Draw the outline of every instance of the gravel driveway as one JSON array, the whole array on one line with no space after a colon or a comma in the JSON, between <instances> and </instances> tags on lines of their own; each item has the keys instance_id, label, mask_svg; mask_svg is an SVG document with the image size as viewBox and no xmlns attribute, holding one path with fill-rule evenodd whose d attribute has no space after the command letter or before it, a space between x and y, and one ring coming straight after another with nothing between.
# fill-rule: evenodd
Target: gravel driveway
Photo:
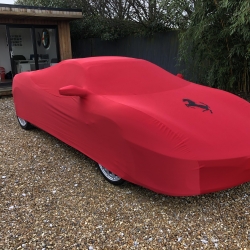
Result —
<instances>
[{"instance_id":1,"label":"gravel driveway","mask_svg":"<svg viewBox=\"0 0 250 250\"><path fill-rule=\"evenodd\" d=\"M250 182L226 191L194 197L171 197L157 194L141 187L128 183L120 187L113 186L103 179L94 162L80 153L39 129L28 131L22 130L17 123L14 110L12 97L0 98L0 127L1 131L0 146L0 249L95 249L199 249L250 249Z\"/></svg>"}]
</instances>

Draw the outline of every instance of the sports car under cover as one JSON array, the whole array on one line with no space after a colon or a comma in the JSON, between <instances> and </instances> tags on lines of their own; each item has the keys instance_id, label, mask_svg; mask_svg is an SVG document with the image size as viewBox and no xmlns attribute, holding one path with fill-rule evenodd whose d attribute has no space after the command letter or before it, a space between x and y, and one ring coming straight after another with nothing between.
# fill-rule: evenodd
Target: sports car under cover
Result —
<instances>
[{"instance_id":1,"label":"sports car under cover","mask_svg":"<svg viewBox=\"0 0 250 250\"><path fill-rule=\"evenodd\" d=\"M91 158L98 163L101 170L112 183L117 184L124 180L137 184L160 193L179 196L192 195L197 195L229 188L250 180L250 103L230 93L192 83L169 73L161 68L145 60L121 57L94 57L90 58L66 60L49 68L32 72L24 72L15 76L13 84L13 93L16 112L20 125L26 129L33 125L47 132Z\"/></svg>"}]
</instances>

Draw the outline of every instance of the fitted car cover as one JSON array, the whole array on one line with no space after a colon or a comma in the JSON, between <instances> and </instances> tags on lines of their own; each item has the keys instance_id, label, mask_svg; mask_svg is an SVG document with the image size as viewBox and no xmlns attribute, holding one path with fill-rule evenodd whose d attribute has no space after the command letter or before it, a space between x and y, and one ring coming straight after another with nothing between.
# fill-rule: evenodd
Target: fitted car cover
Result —
<instances>
[{"instance_id":1,"label":"fitted car cover","mask_svg":"<svg viewBox=\"0 0 250 250\"><path fill-rule=\"evenodd\" d=\"M88 156L125 180L145 187L160 193L179 196L190 195L197 195L229 188L250 180L250 103L230 93L192 83L174 75L147 61L139 59L120 57L93 57L89 58L66 60L49 68L32 72L26 72L18 74L14 77L13 88L14 103L17 115L54 136Z\"/></svg>"}]
</instances>

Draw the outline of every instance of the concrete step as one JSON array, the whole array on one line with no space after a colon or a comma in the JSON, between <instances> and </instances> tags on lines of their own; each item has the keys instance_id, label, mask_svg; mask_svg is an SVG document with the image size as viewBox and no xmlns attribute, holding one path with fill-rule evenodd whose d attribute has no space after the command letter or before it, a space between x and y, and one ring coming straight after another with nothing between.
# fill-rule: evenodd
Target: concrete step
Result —
<instances>
[{"instance_id":1,"label":"concrete step","mask_svg":"<svg viewBox=\"0 0 250 250\"><path fill-rule=\"evenodd\" d=\"M12 87L0 87L0 96L3 96L12 95Z\"/></svg>"},{"instance_id":2,"label":"concrete step","mask_svg":"<svg viewBox=\"0 0 250 250\"><path fill-rule=\"evenodd\" d=\"M10 79L7 79L0 81L0 96L12 95L12 80Z\"/></svg>"}]
</instances>

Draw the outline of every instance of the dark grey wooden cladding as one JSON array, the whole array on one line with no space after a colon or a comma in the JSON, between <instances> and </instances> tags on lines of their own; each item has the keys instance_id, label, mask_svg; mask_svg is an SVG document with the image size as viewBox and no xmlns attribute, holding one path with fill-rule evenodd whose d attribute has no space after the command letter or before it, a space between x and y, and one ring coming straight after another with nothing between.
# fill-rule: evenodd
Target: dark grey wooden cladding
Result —
<instances>
[{"instance_id":1,"label":"dark grey wooden cladding","mask_svg":"<svg viewBox=\"0 0 250 250\"><path fill-rule=\"evenodd\" d=\"M73 58L81 58L93 56L104 56L108 55L119 56L125 56L145 59L157 65L174 74L180 73L180 68L177 64L178 46L178 31L170 31L168 32L159 34L149 37L128 37L113 41L105 41L98 38L87 39L79 40L72 40L72 50Z\"/></svg>"}]
</instances>

